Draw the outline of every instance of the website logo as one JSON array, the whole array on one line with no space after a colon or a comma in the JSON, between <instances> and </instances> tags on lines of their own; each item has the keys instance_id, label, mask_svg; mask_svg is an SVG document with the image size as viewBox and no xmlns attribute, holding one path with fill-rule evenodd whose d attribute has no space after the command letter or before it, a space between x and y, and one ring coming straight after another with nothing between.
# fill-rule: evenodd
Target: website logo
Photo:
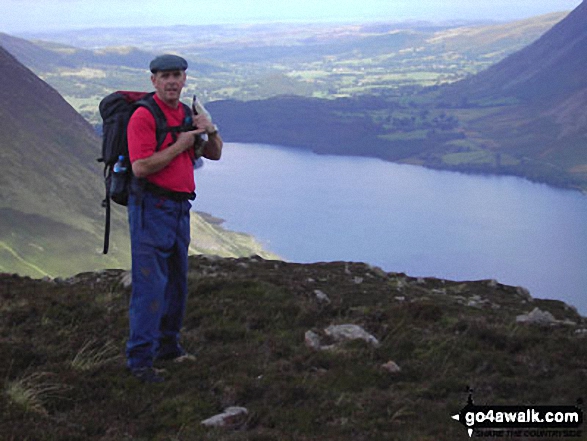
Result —
<instances>
[{"instance_id":1,"label":"website logo","mask_svg":"<svg viewBox=\"0 0 587 441\"><path fill-rule=\"evenodd\" d=\"M516 405L512 406L500 405L486 405L478 406L473 403L472 391L469 391L468 403L459 413L452 415L453 419L464 425L470 437L474 436L479 437L542 437L549 438L572 437L581 437L583 431L579 429L583 422L583 410L577 406L582 404L582 400L578 400L577 405L561 406L533 406Z\"/></svg>"}]
</instances>

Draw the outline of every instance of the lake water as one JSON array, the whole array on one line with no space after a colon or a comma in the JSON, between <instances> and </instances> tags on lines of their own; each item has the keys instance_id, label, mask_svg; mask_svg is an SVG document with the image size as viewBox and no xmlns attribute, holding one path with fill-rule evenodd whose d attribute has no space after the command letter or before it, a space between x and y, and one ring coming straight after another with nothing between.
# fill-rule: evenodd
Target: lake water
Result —
<instances>
[{"instance_id":1,"label":"lake water","mask_svg":"<svg viewBox=\"0 0 587 441\"><path fill-rule=\"evenodd\" d=\"M534 297L559 299L577 307L583 315L587 315L587 197L576 192L556 189L517 178L470 175L396 164L370 158L323 156L302 150L262 145L226 143L221 161L208 161L196 173L198 197L193 208L226 219L225 228L252 234L268 249L289 261L306 262L343 260L364 262L381 267L387 271L404 272L411 276L435 277L456 280L496 279L501 283L528 288Z\"/></svg>"}]
</instances>

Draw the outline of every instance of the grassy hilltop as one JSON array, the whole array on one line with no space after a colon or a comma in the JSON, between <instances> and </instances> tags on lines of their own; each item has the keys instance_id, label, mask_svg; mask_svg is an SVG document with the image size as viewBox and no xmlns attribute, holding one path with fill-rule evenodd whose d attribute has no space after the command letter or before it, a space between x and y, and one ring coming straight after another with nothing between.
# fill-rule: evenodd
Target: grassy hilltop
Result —
<instances>
[{"instance_id":1,"label":"grassy hilltop","mask_svg":"<svg viewBox=\"0 0 587 441\"><path fill-rule=\"evenodd\" d=\"M257 258L225 259L200 256L190 258L189 301L182 344L198 358L191 364L162 364L167 381L159 385L141 385L124 370L123 347L126 337L129 289L124 287L122 270L82 274L67 280L43 281L7 275L0 276L0 377L3 381L0 397L0 431L3 440L298 440L368 440L435 441L467 439L465 427L450 418L467 404L467 387L473 388L476 404L507 405L575 405L587 389L587 320L561 302L532 299L524 289L505 286L494 281L454 282L428 278L418 279L357 263L336 262L301 265ZM304 342L312 330L324 345L335 343L324 334L325 327L342 324L358 325L379 341L377 345L360 340L339 344L330 349L312 349ZM249 412L224 428L206 428L201 422L231 406L242 406ZM532 325L517 318L538 308L546 318Z\"/></svg>"}]
</instances>

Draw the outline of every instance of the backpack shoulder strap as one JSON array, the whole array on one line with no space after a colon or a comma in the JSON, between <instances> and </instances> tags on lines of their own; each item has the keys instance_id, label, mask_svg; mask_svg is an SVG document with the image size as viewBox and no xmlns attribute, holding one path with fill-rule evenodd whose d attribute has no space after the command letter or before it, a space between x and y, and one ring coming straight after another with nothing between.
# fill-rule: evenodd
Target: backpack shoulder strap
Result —
<instances>
[{"instance_id":1,"label":"backpack shoulder strap","mask_svg":"<svg viewBox=\"0 0 587 441\"><path fill-rule=\"evenodd\" d=\"M180 102L184 109L184 124L179 126L168 126L166 117L154 98L154 92L150 93L142 99L136 102L137 107L141 106L147 108L151 113L155 119L156 127L157 146L155 151L159 150L163 144L168 133L170 132L174 143L177 139L178 133L190 130L192 126L192 112L190 107L184 103Z\"/></svg>"},{"instance_id":2,"label":"backpack shoulder strap","mask_svg":"<svg viewBox=\"0 0 587 441\"><path fill-rule=\"evenodd\" d=\"M189 119L191 122L192 118L192 111L190 107L186 104L182 102L181 103L184 108L184 122Z\"/></svg>"},{"instance_id":3,"label":"backpack shoulder strap","mask_svg":"<svg viewBox=\"0 0 587 441\"><path fill-rule=\"evenodd\" d=\"M155 120L156 128L156 133L157 143L155 151L159 150L163 144L166 136L169 131L167 121L165 116L162 110L157 103L154 98L154 92L148 94L143 98L134 104L138 107L145 107L153 116Z\"/></svg>"}]
</instances>

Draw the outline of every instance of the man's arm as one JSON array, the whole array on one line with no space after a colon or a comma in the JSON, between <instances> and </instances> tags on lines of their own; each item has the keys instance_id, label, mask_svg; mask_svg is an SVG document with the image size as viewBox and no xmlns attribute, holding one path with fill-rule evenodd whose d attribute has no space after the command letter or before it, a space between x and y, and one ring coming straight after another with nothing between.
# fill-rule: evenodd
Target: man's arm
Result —
<instances>
[{"instance_id":1,"label":"man's arm","mask_svg":"<svg viewBox=\"0 0 587 441\"><path fill-rule=\"evenodd\" d=\"M219 160L221 157L223 141L216 129L216 128L205 113L193 115L193 120L194 126L201 128L200 133L208 133L208 140L205 142L202 155L207 159L214 160Z\"/></svg>"},{"instance_id":2,"label":"man's arm","mask_svg":"<svg viewBox=\"0 0 587 441\"><path fill-rule=\"evenodd\" d=\"M221 158L223 143L224 142L217 131L208 135L208 140L204 143L203 156L208 159L213 160L218 160Z\"/></svg>"}]
</instances>

